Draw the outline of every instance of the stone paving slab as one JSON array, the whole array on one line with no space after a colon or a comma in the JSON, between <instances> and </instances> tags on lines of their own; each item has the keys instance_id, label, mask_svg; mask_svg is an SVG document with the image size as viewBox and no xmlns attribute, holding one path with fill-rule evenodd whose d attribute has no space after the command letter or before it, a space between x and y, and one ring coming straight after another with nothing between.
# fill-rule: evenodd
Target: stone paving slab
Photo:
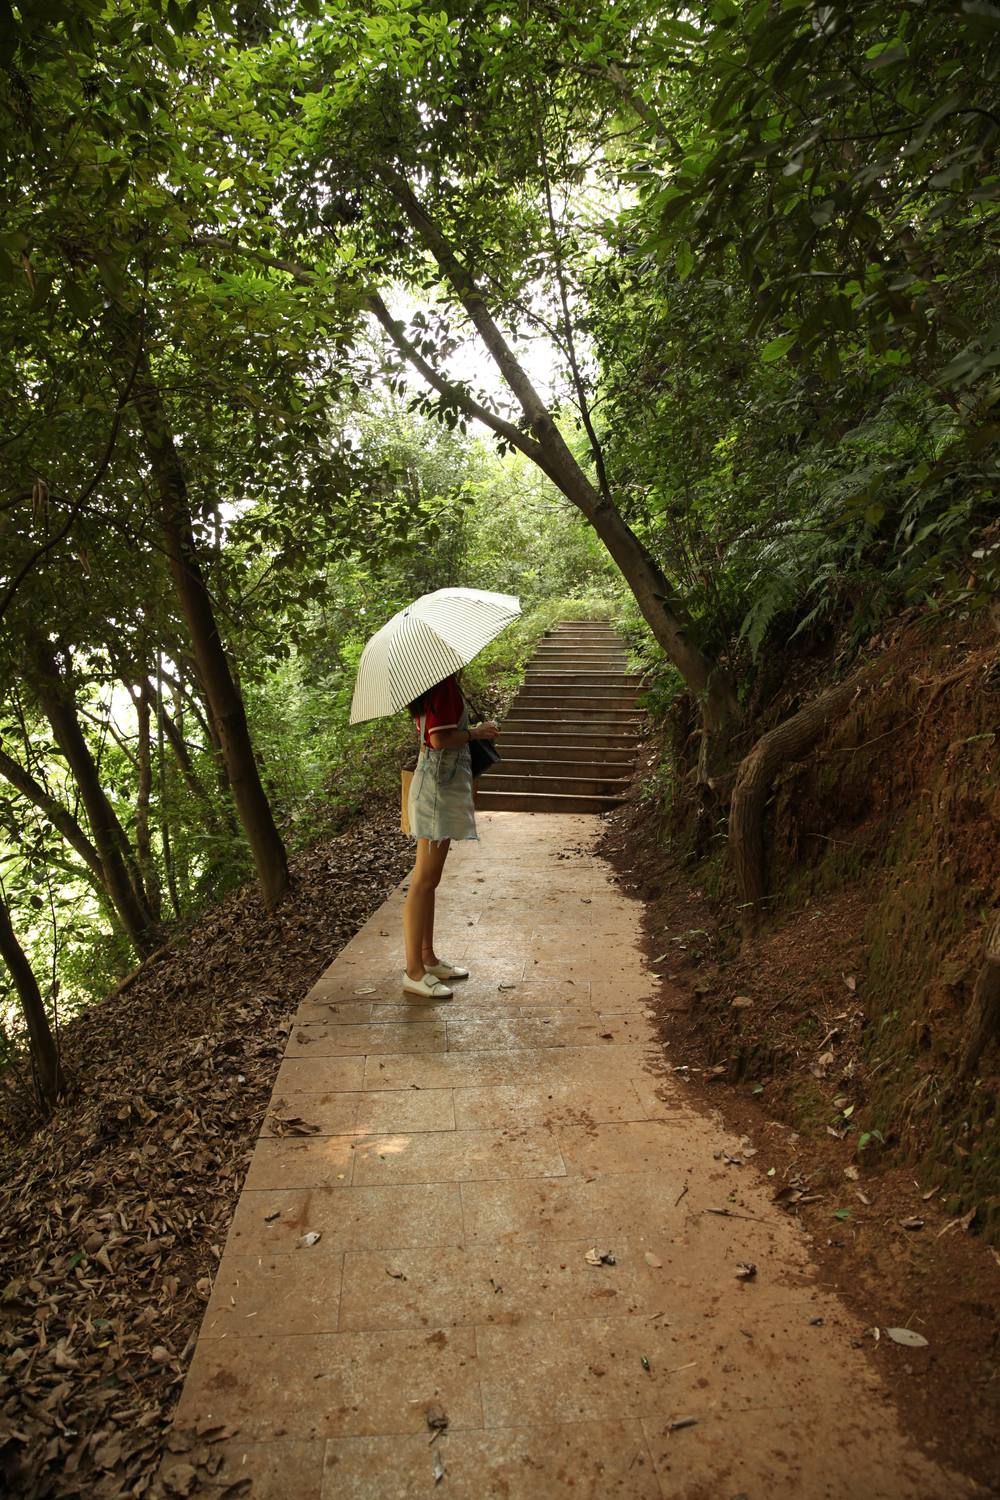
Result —
<instances>
[{"instance_id":1,"label":"stone paving slab","mask_svg":"<svg viewBox=\"0 0 1000 1500\"><path fill-rule=\"evenodd\" d=\"M300 1238L308 1231L320 1232L325 1253L348 1249L443 1246L461 1243L464 1237L463 1205L460 1185L454 1182L384 1186L255 1190L244 1191L236 1210L220 1274L231 1253L267 1255L274 1250L294 1251Z\"/></svg>"},{"instance_id":2,"label":"stone paving slab","mask_svg":"<svg viewBox=\"0 0 1000 1500\"><path fill-rule=\"evenodd\" d=\"M239 1336L199 1338L175 1420L182 1428L207 1414L260 1440L288 1437L303 1439L338 1436L419 1433L426 1439L426 1410L436 1403L447 1411L454 1427L483 1428L482 1408L476 1374L475 1329L450 1327L426 1331L291 1334L284 1337Z\"/></svg>"},{"instance_id":3,"label":"stone paving slab","mask_svg":"<svg viewBox=\"0 0 1000 1500\"><path fill-rule=\"evenodd\" d=\"M328 1442L322 1500L411 1500L431 1494L445 1494L452 1500L535 1500L548 1495L571 1495L576 1500L659 1500L661 1493L640 1422L600 1422L577 1425L565 1424L446 1436L435 1446L444 1472L441 1481L435 1482L432 1453L424 1437L333 1440Z\"/></svg>"},{"instance_id":4,"label":"stone paving slab","mask_svg":"<svg viewBox=\"0 0 1000 1500\"><path fill-rule=\"evenodd\" d=\"M665 1065L646 1012L662 985L641 956L638 905L622 895L590 850L601 825L593 817L491 813L480 818L481 842L453 848L438 901L442 953L474 970L449 1004L408 1003L400 990L403 882L302 999L231 1228L175 1420L182 1431L224 1422L215 1485L246 1481L257 1500L482 1500L568 1500L614 1496L627 1500L785 1500L956 1500L977 1491L918 1452L900 1428L889 1391L855 1342L859 1328L832 1291L819 1283L802 1227L774 1207L766 1179L721 1160L740 1145L695 1106ZM435 1406L447 1413L448 1430L434 1439L426 1417ZM741 1261L759 1266L753 1283L735 1277Z\"/></svg>"}]
</instances>

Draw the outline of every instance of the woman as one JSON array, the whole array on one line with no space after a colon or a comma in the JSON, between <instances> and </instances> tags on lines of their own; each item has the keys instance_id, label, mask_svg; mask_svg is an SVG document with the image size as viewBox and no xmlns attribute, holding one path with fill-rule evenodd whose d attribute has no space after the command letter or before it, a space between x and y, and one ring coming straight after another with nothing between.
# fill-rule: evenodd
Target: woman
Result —
<instances>
[{"instance_id":1,"label":"woman","mask_svg":"<svg viewBox=\"0 0 1000 1500\"><path fill-rule=\"evenodd\" d=\"M444 981L468 978L468 970L438 959L434 946L435 894L452 839L476 839L471 762L468 746L472 739L494 739L500 731L493 721L470 727L469 714L457 677L452 673L408 706L420 736L420 754L409 793L408 814L411 836L417 840L416 862L404 906L404 934L406 958L403 991L425 999L448 1000L454 992Z\"/></svg>"}]
</instances>

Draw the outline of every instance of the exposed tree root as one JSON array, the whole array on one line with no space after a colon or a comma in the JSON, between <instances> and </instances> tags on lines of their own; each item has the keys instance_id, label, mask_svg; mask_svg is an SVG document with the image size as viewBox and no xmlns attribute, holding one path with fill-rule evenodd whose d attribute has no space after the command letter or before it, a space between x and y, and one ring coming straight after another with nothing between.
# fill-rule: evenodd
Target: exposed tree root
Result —
<instances>
[{"instance_id":1,"label":"exposed tree root","mask_svg":"<svg viewBox=\"0 0 1000 1500\"><path fill-rule=\"evenodd\" d=\"M967 1079L974 1073L985 1049L992 1040L1000 1039L1000 917L987 929L984 947L984 960L975 985L971 1014L961 1069L962 1077Z\"/></svg>"},{"instance_id":2,"label":"exposed tree root","mask_svg":"<svg viewBox=\"0 0 1000 1500\"><path fill-rule=\"evenodd\" d=\"M891 669L895 653L887 653L866 664L842 682L830 688L759 739L740 764L733 791L728 824L730 854L740 900L744 928L752 926L760 906L767 894L764 812L772 784L780 768L808 751L833 719L845 713L856 697Z\"/></svg>"}]
</instances>

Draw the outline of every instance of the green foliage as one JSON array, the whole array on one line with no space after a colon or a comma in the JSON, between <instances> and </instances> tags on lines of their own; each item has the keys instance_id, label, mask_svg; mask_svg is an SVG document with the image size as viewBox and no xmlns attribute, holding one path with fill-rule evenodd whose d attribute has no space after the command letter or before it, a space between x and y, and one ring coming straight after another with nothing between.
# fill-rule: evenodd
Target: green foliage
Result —
<instances>
[{"instance_id":1,"label":"green foliage","mask_svg":"<svg viewBox=\"0 0 1000 1500\"><path fill-rule=\"evenodd\" d=\"M809 645L846 620L859 640L891 609L915 602L964 608L984 606L996 579L995 541L988 531L998 497L996 178L993 163L1000 121L992 107L1000 66L1000 33L985 7L941 7L934 14L871 2L849 7L697 6L685 21L649 9L637 23L628 90L616 90L626 123L613 165L635 193L613 220L586 278L602 380L601 416L609 470L632 525L663 564L688 606L698 638L751 685L757 658L790 638Z\"/></svg>"},{"instance_id":2,"label":"green foliage","mask_svg":"<svg viewBox=\"0 0 1000 1500\"><path fill-rule=\"evenodd\" d=\"M639 786L638 794L640 802L646 805L653 814L663 817L669 813L677 788L676 769L672 755L661 755L647 772Z\"/></svg>"},{"instance_id":3,"label":"green foliage","mask_svg":"<svg viewBox=\"0 0 1000 1500\"><path fill-rule=\"evenodd\" d=\"M287 837L301 844L393 792L409 726L348 727L352 676L363 641L412 596L458 581L521 594L526 615L468 675L472 690L500 710L546 621L612 610L649 682L645 702L660 717L682 688L618 569L530 445L547 420L662 573L691 642L737 678L749 703L779 646L807 651L846 627L859 642L900 605L985 608L1000 582L996 521L1000 324L996 316L1000 34L993 5L746 3L532 7L444 7L418 0L242 7L138 0L0 6L0 529L0 658L5 690L3 744L83 824L78 792L52 743L26 668L28 642L40 634L65 660L82 729L132 851L150 829L143 877L168 920L184 919L248 870L171 575L134 392L141 360L160 393L188 489L194 546L247 707L267 789ZM104 899L51 821L20 792L5 791L0 851L15 913L36 966L76 995L95 994L129 961ZM544 418L493 370L469 331L485 306L546 398ZM142 798L135 693L164 670ZM408 357L371 317L377 292L406 330ZM498 440L490 446L470 430L476 413Z\"/></svg>"}]
</instances>

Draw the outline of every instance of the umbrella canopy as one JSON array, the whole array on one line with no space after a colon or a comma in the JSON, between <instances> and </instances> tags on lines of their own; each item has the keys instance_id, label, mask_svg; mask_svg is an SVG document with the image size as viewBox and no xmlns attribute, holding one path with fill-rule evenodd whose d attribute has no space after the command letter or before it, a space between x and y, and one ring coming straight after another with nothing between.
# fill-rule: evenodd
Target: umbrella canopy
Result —
<instances>
[{"instance_id":1,"label":"umbrella canopy","mask_svg":"<svg viewBox=\"0 0 1000 1500\"><path fill-rule=\"evenodd\" d=\"M518 597L458 587L441 589L421 597L392 617L366 644L360 660L350 716L352 725L397 713L432 686L469 663L522 612Z\"/></svg>"}]
</instances>

